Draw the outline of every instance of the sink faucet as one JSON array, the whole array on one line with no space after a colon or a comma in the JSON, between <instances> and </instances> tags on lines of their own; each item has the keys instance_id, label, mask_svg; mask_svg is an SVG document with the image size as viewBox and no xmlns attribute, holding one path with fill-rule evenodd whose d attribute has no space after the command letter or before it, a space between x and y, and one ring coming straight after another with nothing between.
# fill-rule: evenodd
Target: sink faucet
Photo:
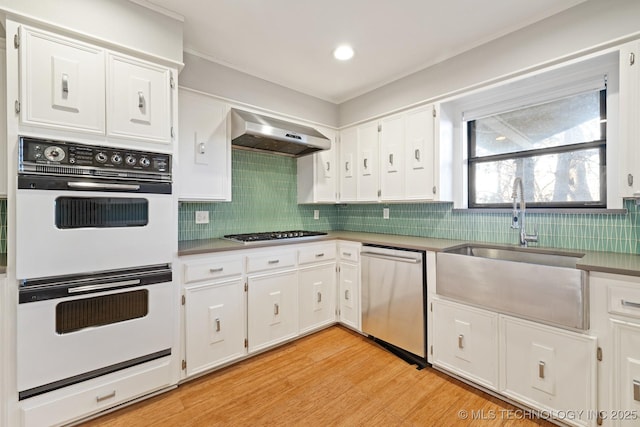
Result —
<instances>
[{"instance_id":1,"label":"sink faucet","mask_svg":"<svg viewBox=\"0 0 640 427\"><path fill-rule=\"evenodd\" d=\"M513 202L513 208L511 229L520 229L520 245L524 247L528 246L528 242L538 242L538 234L534 230L534 234L527 234L525 227L525 217L526 207L522 180L520 177L516 177L514 181L512 194ZM518 208L518 189L520 194L520 211Z\"/></svg>"}]
</instances>

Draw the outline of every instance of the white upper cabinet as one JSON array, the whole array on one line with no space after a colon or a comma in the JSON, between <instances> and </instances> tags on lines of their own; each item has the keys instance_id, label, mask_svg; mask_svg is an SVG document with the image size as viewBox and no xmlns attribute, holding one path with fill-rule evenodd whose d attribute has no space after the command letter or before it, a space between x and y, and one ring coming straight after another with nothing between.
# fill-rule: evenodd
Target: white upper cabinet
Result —
<instances>
[{"instance_id":1,"label":"white upper cabinet","mask_svg":"<svg viewBox=\"0 0 640 427\"><path fill-rule=\"evenodd\" d=\"M396 115L382 120L380 136L381 160L381 200L403 200L405 192L405 172L406 168L404 156L405 140L405 124L404 116L400 115Z\"/></svg>"},{"instance_id":2,"label":"white upper cabinet","mask_svg":"<svg viewBox=\"0 0 640 427\"><path fill-rule=\"evenodd\" d=\"M124 138L134 138L150 142L171 144L171 74L169 69L145 61L141 61L127 56L110 53L108 57L108 89L107 132L108 136Z\"/></svg>"},{"instance_id":3,"label":"white upper cabinet","mask_svg":"<svg viewBox=\"0 0 640 427\"><path fill-rule=\"evenodd\" d=\"M358 146L356 171L357 173L357 197L358 201L377 201L379 196L380 184L379 159L378 150L379 152L378 136L379 128L377 122L371 122L358 126L357 133Z\"/></svg>"},{"instance_id":4,"label":"white upper cabinet","mask_svg":"<svg viewBox=\"0 0 640 427\"><path fill-rule=\"evenodd\" d=\"M65 137L69 133L92 135L100 138L90 138L85 142L101 144L107 139L134 140L146 143L171 145L172 141L172 79L173 69L108 50L101 47L27 26L19 26L20 96L15 108L20 112L20 125L31 132L42 133L44 137ZM49 133L39 129L50 129Z\"/></svg>"},{"instance_id":5,"label":"white upper cabinet","mask_svg":"<svg viewBox=\"0 0 640 427\"><path fill-rule=\"evenodd\" d=\"M22 124L97 134L105 134L105 52L98 47L46 32L26 27L21 27L20 59L22 101L20 107L20 117Z\"/></svg>"},{"instance_id":6,"label":"white upper cabinet","mask_svg":"<svg viewBox=\"0 0 640 427\"><path fill-rule=\"evenodd\" d=\"M621 197L640 197L640 147L637 141L640 129L640 43L635 41L622 46L620 53L620 78L619 97L620 107L619 111L620 117L620 176Z\"/></svg>"},{"instance_id":7,"label":"white upper cabinet","mask_svg":"<svg viewBox=\"0 0 640 427\"><path fill-rule=\"evenodd\" d=\"M338 181L338 174L336 136L335 130L319 127L316 129L325 136L331 140L331 149L317 152L312 155L304 156L297 159L298 203L334 203L337 201Z\"/></svg>"},{"instance_id":8,"label":"white upper cabinet","mask_svg":"<svg viewBox=\"0 0 640 427\"><path fill-rule=\"evenodd\" d=\"M227 118L230 109L229 105L210 96L180 88L179 93L179 132L178 149L179 199L196 201L201 200L231 201L231 146L227 131Z\"/></svg>"},{"instance_id":9,"label":"white upper cabinet","mask_svg":"<svg viewBox=\"0 0 640 427\"><path fill-rule=\"evenodd\" d=\"M435 167L438 160L435 155L434 116L434 107L430 105L407 112L405 116L405 155L404 159L405 163L404 172L405 188L404 199L409 200L434 200L436 191L435 182Z\"/></svg>"},{"instance_id":10,"label":"white upper cabinet","mask_svg":"<svg viewBox=\"0 0 640 427\"><path fill-rule=\"evenodd\" d=\"M340 168L339 199L341 202L356 201L358 196L358 189L356 166L358 147L358 129L354 127L340 131L339 156Z\"/></svg>"}]
</instances>

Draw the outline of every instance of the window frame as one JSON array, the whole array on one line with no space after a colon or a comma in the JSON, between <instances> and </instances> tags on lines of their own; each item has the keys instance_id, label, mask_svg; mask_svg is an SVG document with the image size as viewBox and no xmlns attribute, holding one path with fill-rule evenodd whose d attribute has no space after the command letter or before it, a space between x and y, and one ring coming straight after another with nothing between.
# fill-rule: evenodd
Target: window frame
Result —
<instances>
[{"instance_id":1,"label":"window frame","mask_svg":"<svg viewBox=\"0 0 640 427\"><path fill-rule=\"evenodd\" d=\"M483 156L473 156L475 149L475 134L473 130L475 122L479 117L463 122L466 132L467 205L469 209L502 209L511 207L513 203L476 203L475 170L476 165L503 160L515 160L536 157L546 155L576 152L597 148L599 152L600 162L600 180L599 201L580 201L572 202L562 201L540 202L527 201L527 206L533 208L559 208L568 209L607 208L607 102L607 88L605 80L604 89L593 89L593 91L599 90L600 114L600 131L601 139L594 141L583 142L565 145ZM517 109L525 109L539 104L534 102L527 105L522 105ZM547 99L548 103L563 98ZM484 117L501 113L500 110ZM509 111L506 107L504 111Z\"/></svg>"}]
</instances>

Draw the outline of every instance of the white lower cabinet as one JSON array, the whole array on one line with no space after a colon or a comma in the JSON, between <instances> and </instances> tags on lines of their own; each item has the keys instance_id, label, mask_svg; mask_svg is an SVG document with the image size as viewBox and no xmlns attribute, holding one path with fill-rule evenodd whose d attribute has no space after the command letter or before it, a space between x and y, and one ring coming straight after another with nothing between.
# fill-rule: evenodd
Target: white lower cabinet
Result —
<instances>
[{"instance_id":1,"label":"white lower cabinet","mask_svg":"<svg viewBox=\"0 0 640 427\"><path fill-rule=\"evenodd\" d=\"M433 303L434 328L433 333L433 364L439 366L492 390L498 390L498 314L470 307L459 304L435 299Z\"/></svg>"},{"instance_id":2,"label":"white lower cabinet","mask_svg":"<svg viewBox=\"0 0 640 427\"><path fill-rule=\"evenodd\" d=\"M597 347L596 338L501 315L502 339L503 343L502 384L501 393L528 406L555 417L568 424L581 426L596 425L596 390L597 364L596 353Z\"/></svg>"},{"instance_id":3,"label":"white lower cabinet","mask_svg":"<svg viewBox=\"0 0 640 427\"><path fill-rule=\"evenodd\" d=\"M209 283L185 288L185 326L186 376L194 375L244 356L246 352L244 345L246 319L244 285L242 278L237 278L229 281L217 283Z\"/></svg>"},{"instance_id":4,"label":"white lower cabinet","mask_svg":"<svg viewBox=\"0 0 640 427\"><path fill-rule=\"evenodd\" d=\"M248 353L256 352L292 338L298 335L298 274L296 270L287 270L255 276L249 276L248 281Z\"/></svg>"},{"instance_id":5,"label":"white lower cabinet","mask_svg":"<svg viewBox=\"0 0 640 427\"><path fill-rule=\"evenodd\" d=\"M304 333L325 326L329 325L335 322L335 304L336 270L335 263L330 264L314 265L314 266L302 269L298 272L299 286L299 325L300 333Z\"/></svg>"},{"instance_id":6,"label":"white lower cabinet","mask_svg":"<svg viewBox=\"0 0 640 427\"><path fill-rule=\"evenodd\" d=\"M608 415L614 425L621 426L640 425L640 325L616 320L612 320L613 337L615 357L614 364L614 377L618 381L614 381L613 400L614 400L613 409Z\"/></svg>"},{"instance_id":7,"label":"white lower cabinet","mask_svg":"<svg viewBox=\"0 0 640 427\"><path fill-rule=\"evenodd\" d=\"M359 258L360 244L338 242L338 302L339 318L341 323L361 332L360 284L360 276L361 272Z\"/></svg>"}]
</instances>

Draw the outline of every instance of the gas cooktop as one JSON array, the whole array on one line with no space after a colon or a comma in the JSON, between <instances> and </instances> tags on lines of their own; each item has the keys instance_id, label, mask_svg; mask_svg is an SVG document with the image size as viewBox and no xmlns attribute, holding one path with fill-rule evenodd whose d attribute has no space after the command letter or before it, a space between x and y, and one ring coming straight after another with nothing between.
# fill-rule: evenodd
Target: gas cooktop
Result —
<instances>
[{"instance_id":1,"label":"gas cooktop","mask_svg":"<svg viewBox=\"0 0 640 427\"><path fill-rule=\"evenodd\" d=\"M327 235L327 232L321 232L297 230L290 231L262 232L256 233L224 235L224 238L230 240L247 244L250 243L274 240L285 240L293 239L298 240Z\"/></svg>"}]
</instances>

